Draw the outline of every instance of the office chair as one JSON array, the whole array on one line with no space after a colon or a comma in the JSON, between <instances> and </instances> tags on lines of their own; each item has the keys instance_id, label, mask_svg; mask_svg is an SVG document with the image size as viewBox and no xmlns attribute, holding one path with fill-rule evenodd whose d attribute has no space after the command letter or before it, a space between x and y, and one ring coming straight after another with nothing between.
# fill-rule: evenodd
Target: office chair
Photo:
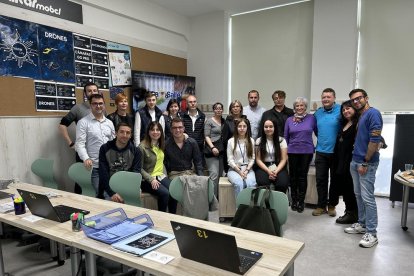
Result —
<instances>
[{"instance_id":1,"label":"office chair","mask_svg":"<svg viewBox=\"0 0 414 276\"><path fill-rule=\"evenodd\" d=\"M269 203L270 203L270 208L276 210L278 221L279 219L281 238L283 235L283 231L282 226L286 223L288 211L289 203L287 195L284 193L276 191L271 191ZM236 203L237 209L240 204L250 205L252 188L244 188L238 195L236 199ZM258 201L260 201L266 189L261 189Z\"/></svg>"},{"instance_id":2,"label":"office chair","mask_svg":"<svg viewBox=\"0 0 414 276\"><path fill-rule=\"evenodd\" d=\"M87 196L94 197L96 196L96 193L91 183L91 170L87 170L82 162L78 162L73 164L69 167L68 172L69 178L80 185L82 189L82 194Z\"/></svg>"},{"instance_id":3,"label":"office chair","mask_svg":"<svg viewBox=\"0 0 414 276\"><path fill-rule=\"evenodd\" d=\"M111 176L109 183L111 189L120 195L125 200L125 204L132 205L140 207L141 205L140 195L141 195L141 188L142 175L139 173L124 171L119 171Z\"/></svg>"},{"instance_id":4,"label":"office chair","mask_svg":"<svg viewBox=\"0 0 414 276\"><path fill-rule=\"evenodd\" d=\"M49 188L58 189L58 184L55 182L54 177L53 165L54 161L50 159L39 158L33 162L31 166L31 170L33 173L41 178L44 186Z\"/></svg>"}]
</instances>

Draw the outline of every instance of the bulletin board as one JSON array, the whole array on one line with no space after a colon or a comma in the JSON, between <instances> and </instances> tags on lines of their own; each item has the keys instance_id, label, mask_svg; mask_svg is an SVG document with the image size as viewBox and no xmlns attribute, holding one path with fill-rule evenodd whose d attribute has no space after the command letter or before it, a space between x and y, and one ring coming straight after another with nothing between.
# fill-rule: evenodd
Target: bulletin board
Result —
<instances>
[{"instance_id":1,"label":"bulletin board","mask_svg":"<svg viewBox=\"0 0 414 276\"><path fill-rule=\"evenodd\" d=\"M67 112L44 112L36 111L35 97L34 92L34 80L29 78L14 77L4 76L0 76L0 96L1 100L0 109L0 116L37 116L41 117L50 116L63 115ZM139 48L131 47L131 56L132 70L136 70L153 72L180 75L187 75L187 61L186 59ZM113 100L109 100L110 98L108 90L103 91L106 104L107 114L113 113L116 109ZM76 89L76 99L78 104L83 101L83 89ZM130 100L132 100L131 89L127 87L123 90ZM132 105L132 101L130 101L130 108Z\"/></svg>"}]
</instances>

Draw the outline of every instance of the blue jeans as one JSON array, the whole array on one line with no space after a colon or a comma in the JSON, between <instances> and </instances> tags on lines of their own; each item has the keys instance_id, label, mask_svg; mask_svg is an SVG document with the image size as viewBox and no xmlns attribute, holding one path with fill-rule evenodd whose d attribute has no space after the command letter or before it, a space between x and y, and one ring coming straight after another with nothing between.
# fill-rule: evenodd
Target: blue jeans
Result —
<instances>
[{"instance_id":1,"label":"blue jeans","mask_svg":"<svg viewBox=\"0 0 414 276\"><path fill-rule=\"evenodd\" d=\"M95 197L98 197L99 187L99 168L92 168L91 177L91 182L92 186L95 191ZM108 200L110 198L106 191L104 191L104 198Z\"/></svg>"},{"instance_id":2,"label":"blue jeans","mask_svg":"<svg viewBox=\"0 0 414 276\"><path fill-rule=\"evenodd\" d=\"M367 233L376 234L376 230L378 223L377 208L374 194L375 186L376 171L379 163L369 163L367 171L365 175L360 175L358 172L358 168L362 164L352 161L350 165L350 172L352 176L354 188L358 209L358 221L361 225L365 225Z\"/></svg>"},{"instance_id":3,"label":"blue jeans","mask_svg":"<svg viewBox=\"0 0 414 276\"><path fill-rule=\"evenodd\" d=\"M253 170L250 170L248 174L246 179L242 179L240 175L237 172L230 168L227 175L230 183L234 186L235 194L236 199L241 190L247 187L255 187L256 183L255 174Z\"/></svg>"}]
</instances>

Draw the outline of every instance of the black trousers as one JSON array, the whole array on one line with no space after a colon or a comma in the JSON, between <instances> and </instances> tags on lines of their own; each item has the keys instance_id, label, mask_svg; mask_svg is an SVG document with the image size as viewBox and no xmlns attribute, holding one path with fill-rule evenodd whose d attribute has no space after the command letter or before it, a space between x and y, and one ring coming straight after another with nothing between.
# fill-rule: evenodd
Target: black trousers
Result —
<instances>
[{"instance_id":1,"label":"black trousers","mask_svg":"<svg viewBox=\"0 0 414 276\"><path fill-rule=\"evenodd\" d=\"M307 184L307 177L309 169L310 163L313 157L313 154L288 154L289 160L289 169L291 192L292 202L297 202L303 205L306 194L308 182Z\"/></svg>"},{"instance_id":2,"label":"black trousers","mask_svg":"<svg viewBox=\"0 0 414 276\"><path fill-rule=\"evenodd\" d=\"M331 180L331 185L329 186L329 180L333 178L332 171L333 173L333 154L326 153L316 152L315 160L316 178L316 182L318 197L318 202L317 207L322 208L326 208L327 205L335 206L338 204L340 192L335 182ZM328 193L329 192L329 201L328 198ZM329 190L328 192L328 186Z\"/></svg>"},{"instance_id":3,"label":"black trousers","mask_svg":"<svg viewBox=\"0 0 414 276\"><path fill-rule=\"evenodd\" d=\"M271 180L269 179L269 175L267 173L257 166L257 168L255 171L256 180L258 187L271 187L272 184L273 186L275 191L279 191L285 193L286 193L287 189L289 185L289 176L286 169L281 170L278 174L276 179L275 180Z\"/></svg>"},{"instance_id":4,"label":"black trousers","mask_svg":"<svg viewBox=\"0 0 414 276\"><path fill-rule=\"evenodd\" d=\"M168 208L169 213L175 214L176 213L177 205L177 201L170 196L169 191L169 186L171 181L167 176L160 181L160 184L157 190L154 190L150 182L143 180L142 180L141 184L141 188L142 192L144 192L149 193L158 197L158 210L163 212L167 212L167 206Z\"/></svg>"},{"instance_id":5,"label":"black trousers","mask_svg":"<svg viewBox=\"0 0 414 276\"><path fill-rule=\"evenodd\" d=\"M353 211L357 212L357 204L353 186L353 182L351 174L348 172L344 174L333 174L333 177L331 181L331 188L333 183L336 190L337 188L337 192L340 196L342 193L343 197L343 200L345 204L345 209L348 211ZM339 203L339 196L338 198L330 197L329 202L330 205L335 206Z\"/></svg>"}]
</instances>

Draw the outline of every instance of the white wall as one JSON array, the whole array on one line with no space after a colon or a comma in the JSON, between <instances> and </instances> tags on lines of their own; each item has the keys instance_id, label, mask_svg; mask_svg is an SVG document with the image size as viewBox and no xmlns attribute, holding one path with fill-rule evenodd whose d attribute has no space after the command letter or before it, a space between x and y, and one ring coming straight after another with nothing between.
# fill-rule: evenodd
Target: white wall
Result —
<instances>
[{"instance_id":1,"label":"white wall","mask_svg":"<svg viewBox=\"0 0 414 276\"><path fill-rule=\"evenodd\" d=\"M321 93L324 88L330 87L336 91L338 101L339 100L349 99L348 93L354 88L357 50L357 4L358 0L314 0L313 44L312 61L311 101L316 101L320 107Z\"/></svg>"},{"instance_id":2,"label":"white wall","mask_svg":"<svg viewBox=\"0 0 414 276\"><path fill-rule=\"evenodd\" d=\"M228 15L223 12L217 12L191 18L190 25L190 38L188 50L187 74L196 77L196 93L198 102L211 104L218 101L223 103L226 107L227 103L228 69L228 42L227 38L228 34Z\"/></svg>"}]
</instances>

